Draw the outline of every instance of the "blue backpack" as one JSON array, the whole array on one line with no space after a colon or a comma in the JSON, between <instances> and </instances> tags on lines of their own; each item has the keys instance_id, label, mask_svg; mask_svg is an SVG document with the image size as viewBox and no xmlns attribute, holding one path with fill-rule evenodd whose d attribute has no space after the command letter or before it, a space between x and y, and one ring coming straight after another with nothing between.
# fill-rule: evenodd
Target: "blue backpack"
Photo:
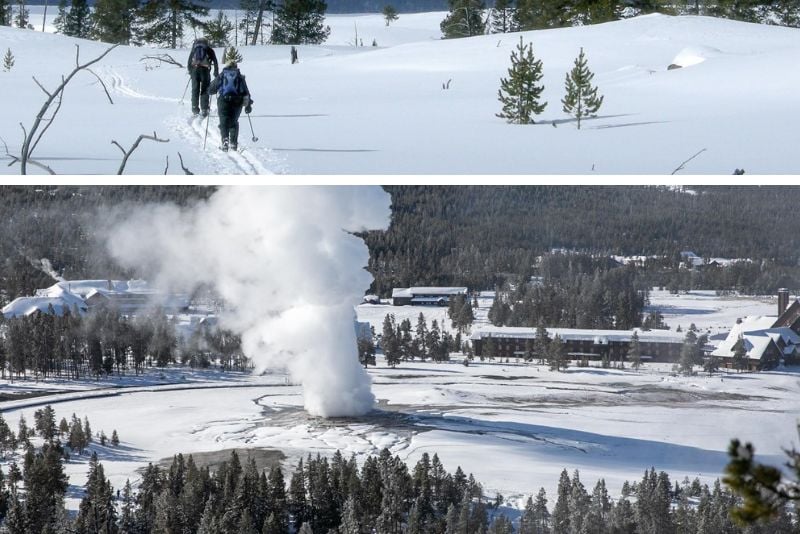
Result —
<instances>
[{"instance_id":1,"label":"blue backpack","mask_svg":"<svg viewBox=\"0 0 800 534\"><path fill-rule=\"evenodd\" d=\"M238 70L234 69L224 69L221 74L220 95L224 97L242 97L246 94L244 90L242 77Z\"/></svg>"},{"instance_id":2,"label":"blue backpack","mask_svg":"<svg viewBox=\"0 0 800 534\"><path fill-rule=\"evenodd\" d=\"M192 66L195 67L201 66L204 67L210 67L210 57L208 51L208 45L201 43L196 43L192 51Z\"/></svg>"}]
</instances>

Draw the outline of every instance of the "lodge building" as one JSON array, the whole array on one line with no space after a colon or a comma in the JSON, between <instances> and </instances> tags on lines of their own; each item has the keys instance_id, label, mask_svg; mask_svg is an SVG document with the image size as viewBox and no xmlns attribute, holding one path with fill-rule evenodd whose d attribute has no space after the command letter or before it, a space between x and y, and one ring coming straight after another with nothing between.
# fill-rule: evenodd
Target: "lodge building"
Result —
<instances>
[{"instance_id":1,"label":"lodge building","mask_svg":"<svg viewBox=\"0 0 800 534\"><path fill-rule=\"evenodd\" d=\"M683 333L666 330L601 330L558 328L547 328L548 337L552 340L557 334L564 344L569 360L601 360L605 358L613 362L626 359L634 332L638 335L641 352L641 361L646 362L678 362L685 337ZM504 358L522 358L531 350L536 336L536 328L506 327L497 327L490 326L479 328L473 332L471 339L476 356L482 356L488 338L491 338L494 346L494 356Z\"/></svg>"}]
</instances>

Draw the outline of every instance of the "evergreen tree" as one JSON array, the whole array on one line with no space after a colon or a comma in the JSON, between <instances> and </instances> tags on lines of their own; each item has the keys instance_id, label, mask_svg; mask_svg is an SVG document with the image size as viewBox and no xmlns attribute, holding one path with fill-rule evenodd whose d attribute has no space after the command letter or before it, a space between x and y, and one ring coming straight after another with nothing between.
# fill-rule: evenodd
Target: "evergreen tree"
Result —
<instances>
[{"instance_id":1,"label":"evergreen tree","mask_svg":"<svg viewBox=\"0 0 800 534\"><path fill-rule=\"evenodd\" d=\"M525 31L538 29L553 28L571 25L571 20L572 12L571 8L572 0L550 0L546 1L532 0L517 0L517 7L514 13L515 17L515 25L519 31Z\"/></svg>"},{"instance_id":2,"label":"evergreen tree","mask_svg":"<svg viewBox=\"0 0 800 534\"><path fill-rule=\"evenodd\" d=\"M137 41L176 49L182 41L185 25L189 24L192 28L205 26L200 17L206 17L209 11L208 7L198 2L204 2L208 0L145 0L139 10L140 28L138 32ZM163 324L159 322L156 326L155 334L157 343L156 348L166 349L164 342L169 343L169 338ZM161 351L155 350L157 354Z\"/></svg>"},{"instance_id":3,"label":"evergreen tree","mask_svg":"<svg viewBox=\"0 0 800 534\"><path fill-rule=\"evenodd\" d=\"M211 47L221 47L230 45L230 37L233 30L233 24L221 10L218 9L217 16L206 24L205 33ZM226 49L226 55L223 59L223 63L227 63L228 59L228 49Z\"/></svg>"},{"instance_id":4,"label":"evergreen tree","mask_svg":"<svg viewBox=\"0 0 800 534\"><path fill-rule=\"evenodd\" d=\"M449 13L440 24L440 28L444 38L455 38L468 37L478 35L483 35L485 31L483 16L485 5L482 0L448 0L449 6Z\"/></svg>"},{"instance_id":5,"label":"evergreen tree","mask_svg":"<svg viewBox=\"0 0 800 534\"><path fill-rule=\"evenodd\" d=\"M627 355L627 359L631 365L634 369L638 370L641 365L641 347L638 334L635 330L631 337L630 344Z\"/></svg>"},{"instance_id":6,"label":"evergreen tree","mask_svg":"<svg viewBox=\"0 0 800 534\"><path fill-rule=\"evenodd\" d=\"M747 355L747 350L745 344L744 338L740 335L735 345L733 353L732 363L733 367L739 371L748 369L749 365L749 359Z\"/></svg>"},{"instance_id":7,"label":"evergreen tree","mask_svg":"<svg viewBox=\"0 0 800 534\"><path fill-rule=\"evenodd\" d=\"M117 447L119 444L119 438L116 430L115 428L112 432L111 441L112 446Z\"/></svg>"},{"instance_id":8,"label":"evergreen tree","mask_svg":"<svg viewBox=\"0 0 800 534\"><path fill-rule=\"evenodd\" d=\"M6 73L10 71L14 65L15 61L14 56L9 46L4 56L3 63L3 69ZM0 352L3 352L4 357L4 350L0 342ZM4 360L2 366L4 370L5 364ZM0 5L0 12L3 8Z\"/></svg>"},{"instance_id":9,"label":"evergreen tree","mask_svg":"<svg viewBox=\"0 0 800 534\"><path fill-rule=\"evenodd\" d=\"M240 64L243 60L243 56L235 46L231 46L226 49L223 60L225 64L226 63L233 61Z\"/></svg>"},{"instance_id":10,"label":"evergreen tree","mask_svg":"<svg viewBox=\"0 0 800 534\"><path fill-rule=\"evenodd\" d=\"M389 23L396 21L399 17L396 9L392 4L388 4L383 7L382 13L386 22L387 27L391 24Z\"/></svg>"},{"instance_id":11,"label":"evergreen tree","mask_svg":"<svg viewBox=\"0 0 800 534\"><path fill-rule=\"evenodd\" d=\"M81 38L90 38L93 32L93 19L91 11L86 0L71 0L71 6L65 17L63 31L64 35Z\"/></svg>"},{"instance_id":12,"label":"evergreen tree","mask_svg":"<svg viewBox=\"0 0 800 534\"><path fill-rule=\"evenodd\" d=\"M29 22L29 11L26 5L24 0L18 0L17 5L17 11L16 16L14 20L14 26L19 28L28 29L32 28Z\"/></svg>"},{"instance_id":13,"label":"evergreen tree","mask_svg":"<svg viewBox=\"0 0 800 534\"><path fill-rule=\"evenodd\" d=\"M108 43L129 45L134 38L135 24L139 2L135 0L96 0L94 5L92 34L93 38Z\"/></svg>"},{"instance_id":14,"label":"evergreen tree","mask_svg":"<svg viewBox=\"0 0 800 534\"><path fill-rule=\"evenodd\" d=\"M565 533L569 532L571 515L570 504L570 496L572 492L572 488L570 478L565 468L561 473L557 491L558 495L556 503L552 513L552 519L553 531L557 533Z\"/></svg>"},{"instance_id":15,"label":"evergreen tree","mask_svg":"<svg viewBox=\"0 0 800 534\"><path fill-rule=\"evenodd\" d=\"M508 70L508 78L501 78L501 87L498 91L498 97L503 106L502 111L496 115L511 123L526 124L534 123L533 116L543 112L547 104L538 102L545 87L537 84L543 76L542 67L542 61L534 58L532 42L525 46L520 35L520 41L515 51L511 55L511 66Z\"/></svg>"},{"instance_id":16,"label":"evergreen tree","mask_svg":"<svg viewBox=\"0 0 800 534\"><path fill-rule=\"evenodd\" d=\"M324 0L282 0L275 12L275 18L271 41L275 44L321 44L327 39L330 33L330 27L324 25L325 15L328 6Z\"/></svg>"},{"instance_id":17,"label":"evergreen tree","mask_svg":"<svg viewBox=\"0 0 800 534\"><path fill-rule=\"evenodd\" d=\"M559 371L568 367L569 363L565 345L558 334L557 334L550 343L548 347L548 359L551 370Z\"/></svg>"},{"instance_id":18,"label":"evergreen tree","mask_svg":"<svg viewBox=\"0 0 800 534\"><path fill-rule=\"evenodd\" d=\"M112 534L118 532L116 512L113 500L113 488L105 477L103 467L99 462L96 453L93 453L89 463L89 469L86 486L86 494L81 502L75 524L77 531L88 534Z\"/></svg>"},{"instance_id":19,"label":"evergreen tree","mask_svg":"<svg viewBox=\"0 0 800 534\"><path fill-rule=\"evenodd\" d=\"M603 101L603 96L597 96L598 87L590 85L595 73L590 72L582 47L572 70L566 75L565 86L566 94L562 101L563 111L577 118L577 127L580 128L582 118L594 115L599 109Z\"/></svg>"},{"instance_id":20,"label":"evergreen tree","mask_svg":"<svg viewBox=\"0 0 800 534\"><path fill-rule=\"evenodd\" d=\"M0 0L0 26L12 26L13 13L11 0Z\"/></svg>"},{"instance_id":21,"label":"evergreen tree","mask_svg":"<svg viewBox=\"0 0 800 534\"><path fill-rule=\"evenodd\" d=\"M514 0L495 0L494 6L491 10L491 29L492 33L507 33L517 31Z\"/></svg>"}]
</instances>

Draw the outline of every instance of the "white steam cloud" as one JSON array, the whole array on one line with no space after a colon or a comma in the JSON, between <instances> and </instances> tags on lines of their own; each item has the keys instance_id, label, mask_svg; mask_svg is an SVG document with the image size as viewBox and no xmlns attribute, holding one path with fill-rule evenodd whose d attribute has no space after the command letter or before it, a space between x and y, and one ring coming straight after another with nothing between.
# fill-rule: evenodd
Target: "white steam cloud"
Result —
<instances>
[{"instance_id":1,"label":"white steam cloud","mask_svg":"<svg viewBox=\"0 0 800 534\"><path fill-rule=\"evenodd\" d=\"M327 417L365 414L374 404L369 377L358 362L354 326L354 307L373 279L365 269L369 255L365 243L348 232L388 227L390 196L378 187L305 186L301 187L230 187L219 190L207 201L188 209L166 204L140 208L110 230L108 245L115 258L125 266L147 269L161 286L184 291L203 283L213 286L229 307L221 319L224 326L242 334L244 354L253 359L258 370L277 367L287 369L293 380L303 384L305 410L312 414Z\"/></svg>"}]
</instances>

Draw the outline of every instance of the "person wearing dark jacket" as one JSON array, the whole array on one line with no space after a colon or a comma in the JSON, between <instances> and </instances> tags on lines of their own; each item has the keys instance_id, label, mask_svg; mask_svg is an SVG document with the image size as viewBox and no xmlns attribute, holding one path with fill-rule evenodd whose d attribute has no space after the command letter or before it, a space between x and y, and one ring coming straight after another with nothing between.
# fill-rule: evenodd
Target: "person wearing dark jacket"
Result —
<instances>
[{"instance_id":1,"label":"person wearing dark jacket","mask_svg":"<svg viewBox=\"0 0 800 534\"><path fill-rule=\"evenodd\" d=\"M209 90L211 94L217 94L217 104L219 119L219 128L222 141L220 148L224 151L238 149L239 118L243 107L246 114L251 112L253 102L244 76L239 70L236 61L229 61L225 66L220 74L211 83Z\"/></svg>"},{"instance_id":2,"label":"person wearing dark jacket","mask_svg":"<svg viewBox=\"0 0 800 534\"><path fill-rule=\"evenodd\" d=\"M187 64L187 69L192 81L192 92L191 101L193 114L202 113L203 116L207 116L209 111L209 95L208 91L211 80L210 70L213 65L214 77L218 76L219 72L218 60L213 49L205 37L200 37L194 43L191 50Z\"/></svg>"}]
</instances>

